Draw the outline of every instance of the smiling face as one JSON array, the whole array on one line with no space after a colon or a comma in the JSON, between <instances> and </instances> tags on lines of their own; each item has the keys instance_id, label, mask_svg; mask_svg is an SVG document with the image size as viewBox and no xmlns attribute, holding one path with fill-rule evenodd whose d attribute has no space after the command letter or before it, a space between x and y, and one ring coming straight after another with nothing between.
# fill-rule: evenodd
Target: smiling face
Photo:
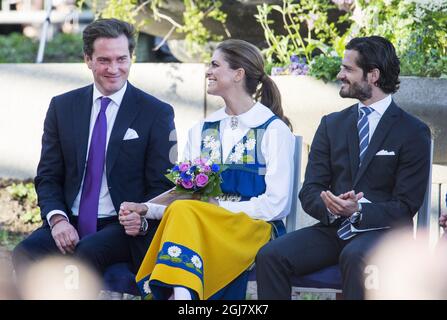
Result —
<instances>
[{"instance_id":1,"label":"smiling face","mask_svg":"<svg viewBox=\"0 0 447 320\"><path fill-rule=\"evenodd\" d=\"M125 35L122 35L117 38L99 38L94 41L92 56L84 55L85 62L92 71L95 84L100 92L104 95L108 96L120 90L128 79L131 63L128 40Z\"/></svg>"},{"instance_id":2,"label":"smiling face","mask_svg":"<svg viewBox=\"0 0 447 320\"><path fill-rule=\"evenodd\" d=\"M342 62L341 69L336 78L341 81L342 85L339 93L341 97L346 98L355 98L361 101L368 100L372 95L372 84L368 80L368 75L364 75L363 71L357 64L357 60L360 56L356 50L346 50L345 55Z\"/></svg>"},{"instance_id":3,"label":"smiling face","mask_svg":"<svg viewBox=\"0 0 447 320\"><path fill-rule=\"evenodd\" d=\"M216 50L213 55L209 67L206 72L206 77L208 81L207 93L212 95L225 96L229 91L232 88L241 80L241 71L231 69L228 62L224 58L224 54L220 50Z\"/></svg>"}]
</instances>

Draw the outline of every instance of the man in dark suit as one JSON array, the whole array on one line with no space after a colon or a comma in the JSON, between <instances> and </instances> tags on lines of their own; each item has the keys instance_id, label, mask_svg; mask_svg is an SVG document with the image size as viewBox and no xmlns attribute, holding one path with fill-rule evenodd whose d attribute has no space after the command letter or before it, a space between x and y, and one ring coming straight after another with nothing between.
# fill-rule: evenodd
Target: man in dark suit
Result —
<instances>
[{"instance_id":1,"label":"man in dark suit","mask_svg":"<svg viewBox=\"0 0 447 320\"><path fill-rule=\"evenodd\" d=\"M90 24L83 33L85 63L93 72L94 84L54 97L51 102L45 120L41 156L35 181L43 225L17 246L13 253L13 261L19 281L32 262L59 251L63 254L69 254L86 262L100 274L110 265L119 262L132 262L135 272L143 258L158 225L158 221L144 219L134 212L118 219L120 204L124 201L146 201L170 188L171 184L163 175L176 159L176 147L170 136L175 129L173 107L134 87L127 81L131 64L132 54L135 44L133 26L117 19L100 19Z\"/></svg>"},{"instance_id":2,"label":"man in dark suit","mask_svg":"<svg viewBox=\"0 0 447 320\"><path fill-rule=\"evenodd\" d=\"M393 102L391 96L399 87L399 62L392 44L382 37L353 38L346 47L345 55L337 78L342 82L340 93L342 97L356 98L361 102L346 109L323 117L312 142L304 183L299 195L304 211L321 222L315 225L290 233L271 242L261 249L256 260L259 299L291 299L291 276L308 274L332 265L339 264L342 274L344 296L348 299L364 299L364 281L365 261L369 252L383 235L399 227L412 226L412 220L422 203L428 181L430 164L430 130L424 123L404 111Z\"/></svg>"}]
</instances>

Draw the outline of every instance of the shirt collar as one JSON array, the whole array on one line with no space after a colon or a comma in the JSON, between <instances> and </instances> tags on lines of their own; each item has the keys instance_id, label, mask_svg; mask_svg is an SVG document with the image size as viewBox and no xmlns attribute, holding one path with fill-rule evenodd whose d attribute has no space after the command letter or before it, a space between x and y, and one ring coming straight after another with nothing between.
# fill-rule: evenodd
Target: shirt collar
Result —
<instances>
[{"instance_id":1,"label":"shirt collar","mask_svg":"<svg viewBox=\"0 0 447 320\"><path fill-rule=\"evenodd\" d=\"M244 113L237 116L238 120L244 125L251 128L260 126L273 116L275 115L270 109L259 102L256 102L249 110ZM232 117L225 112L225 106L217 111L208 116L204 121L207 122L214 122L223 120Z\"/></svg>"},{"instance_id":2,"label":"shirt collar","mask_svg":"<svg viewBox=\"0 0 447 320\"><path fill-rule=\"evenodd\" d=\"M125 92L127 88L127 81L126 81L123 87L119 90L111 95L107 96L109 98L119 107L120 106L124 96ZM94 84L93 87L93 101L96 102L96 100L104 96L98 89L96 86L96 84Z\"/></svg>"},{"instance_id":3,"label":"shirt collar","mask_svg":"<svg viewBox=\"0 0 447 320\"><path fill-rule=\"evenodd\" d=\"M372 108L382 116L385 112L391 103L392 102L392 98L391 95L387 95L386 97L368 106L368 107ZM360 102L359 102L358 105L358 110L359 108L367 106Z\"/></svg>"}]
</instances>

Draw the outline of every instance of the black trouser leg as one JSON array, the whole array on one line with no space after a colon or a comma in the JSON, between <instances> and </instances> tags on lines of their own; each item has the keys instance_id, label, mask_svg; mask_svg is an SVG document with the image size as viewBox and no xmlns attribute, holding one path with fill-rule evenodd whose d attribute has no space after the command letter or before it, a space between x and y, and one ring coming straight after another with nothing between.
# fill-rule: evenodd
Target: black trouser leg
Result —
<instances>
[{"instance_id":1,"label":"black trouser leg","mask_svg":"<svg viewBox=\"0 0 447 320\"><path fill-rule=\"evenodd\" d=\"M345 299L352 300L360 300L365 298L365 275L366 277L365 269L367 266L367 259L370 252L381 238L387 231L381 230L376 231L371 231L363 233L360 233L347 242L340 255L339 263L342 275L343 283L343 295Z\"/></svg>"},{"instance_id":2,"label":"black trouser leg","mask_svg":"<svg viewBox=\"0 0 447 320\"><path fill-rule=\"evenodd\" d=\"M286 300L291 299L291 278L293 274L300 275L310 273L331 265L337 264L339 254L342 246L336 234L336 229L322 226L311 226L287 234L268 243L258 252L256 260L256 270L259 299L279 299Z\"/></svg>"}]
</instances>

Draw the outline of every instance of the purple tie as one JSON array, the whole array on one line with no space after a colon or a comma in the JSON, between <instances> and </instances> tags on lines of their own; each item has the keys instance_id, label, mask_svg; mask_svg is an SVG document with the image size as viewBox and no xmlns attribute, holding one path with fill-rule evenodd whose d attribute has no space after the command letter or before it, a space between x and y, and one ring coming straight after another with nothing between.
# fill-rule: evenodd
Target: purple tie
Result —
<instances>
[{"instance_id":1,"label":"purple tie","mask_svg":"<svg viewBox=\"0 0 447 320\"><path fill-rule=\"evenodd\" d=\"M78 231L80 238L82 238L97 231L97 221L99 198L103 173L105 160L107 126L106 109L112 99L105 97L101 97L101 108L96 120L92 133L88 157L82 192L80 201L78 223Z\"/></svg>"}]
</instances>

